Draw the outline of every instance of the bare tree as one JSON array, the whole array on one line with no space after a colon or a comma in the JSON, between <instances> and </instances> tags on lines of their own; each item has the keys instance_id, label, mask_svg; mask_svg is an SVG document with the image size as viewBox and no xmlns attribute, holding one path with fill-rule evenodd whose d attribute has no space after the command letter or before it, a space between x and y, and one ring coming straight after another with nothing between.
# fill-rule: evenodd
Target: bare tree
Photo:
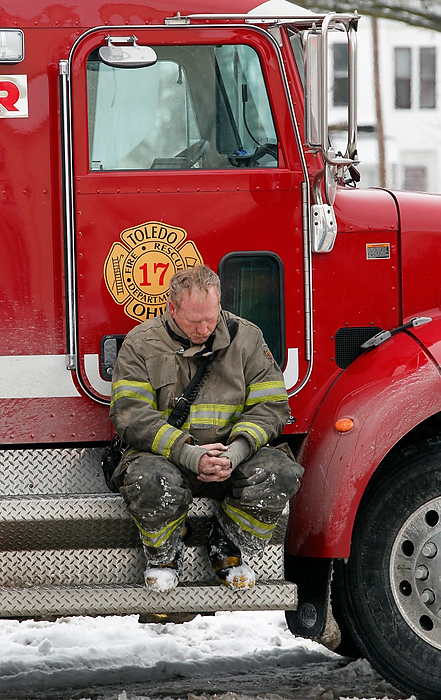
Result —
<instances>
[{"instance_id":1,"label":"bare tree","mask_svg":"<svg viewBox=\"0 0 441 700\"><path fill-rule=\"evenodd\" d=\"M378 24L377 17L372 16L371 21L372 30L373 48L374 85L376 118L376 131L378 147L378 159L379 181L380 187L387 187L387 181L386 164L385 141L382 110L379 53Z\"/></svg>"},{"instance_id":2,"label":"bare tree","mask_svg":"<svg viewBox=\"0 0 441 700\"><path fill-rule=\"evenodd\" d=\"M352 0L289 0L295 4L298 4L313 11L324 12L350 12L359 11L360 15L371 16L372 22L374 85L376 120L376 132L378 147L378 173L380 186L385 187L387 183L385 140L381 98L381 86L379 62L378 32L377 19L381 18L400 21L412 25L441 32L441 4L439 0L399 0L382 3L377 0L358 0L358 4Z\"/></svg>"},{"instance_id":3,"label":"bare tree","mask_svg":"<svg viewBox=\"0 0 441 700\"><path fill-rule=\"evenodd\" d=\"M355 2L348 0L299 0L290 0L296 3L315 11L328 11L351 12L357 9L360 14L402 21L412 25L441 31L441 3L437 0L405 0L381 3L376 0L366 0Z\"/></svg>"}]
</instances>

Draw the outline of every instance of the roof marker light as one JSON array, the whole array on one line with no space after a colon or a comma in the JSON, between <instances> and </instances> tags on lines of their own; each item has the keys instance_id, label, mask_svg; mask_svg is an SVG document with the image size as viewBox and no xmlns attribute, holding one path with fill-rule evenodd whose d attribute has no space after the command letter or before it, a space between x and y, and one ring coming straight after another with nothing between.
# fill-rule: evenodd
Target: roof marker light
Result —
<instances>
[{"instance_id":1,"label":"roof marker light","mask_svg":"<svg viewBox=\"0 0 441 700\"><path fill-rule=\"evenodd\" d=\"M4 29L0 29L0 63L16 63L21 62L24 58L24 35L22 30Z\"/></svg>"}]
</instances>

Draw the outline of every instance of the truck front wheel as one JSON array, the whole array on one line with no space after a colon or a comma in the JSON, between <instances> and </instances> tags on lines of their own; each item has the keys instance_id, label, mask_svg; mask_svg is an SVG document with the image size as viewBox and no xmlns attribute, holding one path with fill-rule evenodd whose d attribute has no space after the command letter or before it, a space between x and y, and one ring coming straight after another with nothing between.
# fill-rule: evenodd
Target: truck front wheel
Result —
<instances>
[{"instance_id":1,"label":"truck front wheel","mask_svg":"<svg viewBox=\"0 0 441 700\"><path fill-rule=\"evenodd\" d=\"M441 442L432 440L411 447L398 453L384 463L363 497L355 523L350 556L347 561L339 560L334 562L333 594L350 632L363 654L386 680L407 694L415 694L421 700L438 700L441 696Z\"/></svg>"}]
</instances>

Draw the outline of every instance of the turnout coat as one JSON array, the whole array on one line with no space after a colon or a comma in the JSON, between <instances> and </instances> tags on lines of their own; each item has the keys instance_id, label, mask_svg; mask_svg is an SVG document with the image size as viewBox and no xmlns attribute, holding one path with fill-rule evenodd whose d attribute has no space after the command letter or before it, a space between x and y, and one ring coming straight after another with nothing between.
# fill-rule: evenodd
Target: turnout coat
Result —
<instances>
[{"instance_id":1,"label":"turnout coat","mask_svg":"<svg viewBox=\"0 0 441 700\"><path fill-rule=\"evenodd\" d=\"M179 454L185 442L202 445L217 442L227 444L239 436L245 437L250 445L252 454L280 434L289 416L288 399L281 370L275 362L259 328L250 322L221 309L215 331L205 345L192 345L175 323L168 310L164 315L146 321L129 332L118 355L114 368L110 416L121 439L135 450L148 451L165 457L179 466ZM216 356L181 429L172 426L166 421L196 371L203 356L217 351ZM238 323L236 335L231 340L226 319L233 319Z\"/></svg>"}]
</instances>

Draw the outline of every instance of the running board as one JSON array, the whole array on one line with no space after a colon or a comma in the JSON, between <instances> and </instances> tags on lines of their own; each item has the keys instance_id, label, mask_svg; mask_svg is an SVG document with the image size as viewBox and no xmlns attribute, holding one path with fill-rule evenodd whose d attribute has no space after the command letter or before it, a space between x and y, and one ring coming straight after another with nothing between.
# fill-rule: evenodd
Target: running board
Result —
<instances>
[{"instance_id":1,"label":"running board","mask_svg":"<svg viewBox=\"0 0 441 700\"><path fill-rule=\"evenodd\" d=\"M167 613L211 613L217 611L293 610L297 607L297 585L287 582L268 582L257 582L253 589L233 591L220 584L206 585L180 585L172 591L162 592L152 592L141 586L117 586L42 587L28 588L0 587L0 618L27 617L36 617L44 619L56 617L84 615L160 614Z\"/></svg>"}]
</instances>

